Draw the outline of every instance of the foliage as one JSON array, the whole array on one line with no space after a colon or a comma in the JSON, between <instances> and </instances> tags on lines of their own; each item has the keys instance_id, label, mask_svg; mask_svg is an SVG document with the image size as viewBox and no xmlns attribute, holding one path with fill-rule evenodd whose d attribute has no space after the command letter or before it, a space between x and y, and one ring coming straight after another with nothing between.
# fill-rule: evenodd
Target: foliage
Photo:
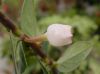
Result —
<instances>
[{"instance_id":1,"label":"foliage","mask_svg":"<svg viewBox=\"0 0 100 74\"><path fill-rule=\"evenodd\" d=\"M78 65L79 67L80 62L81 62L86 58L90 51L91 51L92 47L91 46L93 45L87 45L91 42L87 42L83 41L85 42L79 41L81 42L78 42L74 44L69 48L67 49L61 58L57 61L58 65L58 69L62 72L66 72L66 73L71 71L74 70ZM83 50L83 48L84 48L84 49Z\"/></svg>"},{"instance_id":2,"label":"foliage","mask_svg":"<svg viewBox=\"0 0 100 74\"><path fill-rule=\"evenodd\" d=\"M100 73L99 68L100 68L99 65L100 63L97 63L98 59L100 55L100 39L99 41L100 36L94 34L98 27L94 20L92 20L89 16L85 15L86 16L79 15L75 13L74 15L70 16L67 15L67 14L64 16L59 14L57 15L49 15L43 18L37 19L38 7L38 5L37 7L39 1L37 0L24 0L23 5L21 9L21 13L19 18L20 18L18 23L20 24L18 25L22 31L30 36L32 36L46 32L47 27L51 24L55 23L59 23L72 25L74 34L74 39L73 44L68 47L64 46L66 47L59 48L59 47L57 48L50 45L47 41L42 44L43 51L45 51L55 62L55 64L60 74L89 74L89 69L94 74L98 74ZM10 33L10 38L6 44L4 46L4 54L9 54L6 56L12 56L11 60L14 62L15 66L15 70L16 74L32 74L30 73L37 74L51 74L50 68L38 57L34 51L30 52L31 48L30 47L29 49L27 44L22 42ZM91 50L92 48L93 50L87 60L85 60L89 54ZM19 0L15 0L14 5L18 5L17 2ZM10 3L12 4L13 0L11 0ZM93 44L95 45L93 49ZM11 49L7 51L6 51L7 49ZM10 52L10 53L7 52L11 51ZM83 41L84 40L86 41Z\"/></svg>"},{"instance_id":3,"label":"foliage","mask_svg":"<svg viewBox=\"0 0 100 74\"><path fill-rule=\"evenodd\" d=\"M29 35L35 35L33 34L36 33L37 26L35 25L37 24L36 21L36 11L38 0L24 0L22 8L21 16L20 23L21 25L20 26L23 31L24 32ZM29 30L29 28L30 28L30 29ZM35 32L34 32L34 31L35 31Z\"/></svg>"}]
</instances>

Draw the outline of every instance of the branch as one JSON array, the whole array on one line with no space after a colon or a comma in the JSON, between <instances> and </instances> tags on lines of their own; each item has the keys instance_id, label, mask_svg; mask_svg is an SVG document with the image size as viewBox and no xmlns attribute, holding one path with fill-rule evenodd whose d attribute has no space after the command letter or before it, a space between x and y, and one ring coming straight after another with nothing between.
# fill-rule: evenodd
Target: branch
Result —
<instances>
[{"instance_id":1,"label":"branch","mask_svg":"<svg viewBox=\"0 0 100 74\"><path fill-rule=\"evenodd\" d=\"M34 42L31 42L31 44L28 40L27 42L28 38L30 41L30 37L26 35L19 29L18 28L12 20L10 20L7 16L6 17L4 13L0 12L0 21L2 24L3 25L8 29L12 31L12 33L16 36L21 40L24 42L29 44L34 50L41 58L46 58L47 57L45 53L42 51L41 52L41 47Z\"/></svg>"},{"instance_id":2,"label":"branch","mask_svg":"<svg viewBox=\"0 0 100 74\"><path fill-rule=\"evenodd\" d=\"M29 46L37 53L37 55L41 57L45 63L46 63L51 67L53 74L59 74L54 72L58 71L56 70L57 69L53 67L54 65L54 64L53 60L48 57L46 53L43 52L43 49L40 48L42 47L35 42L31 42L26 40L31 40L31 37L30 37L22 32L16 25L13 21L8 18L10 17L8 17L2 12L0 12L0 20L1 24L5 26L7 28L12 31L12 33L16 36L21 40L26 43L30 45Z\"/></svg>"}]
</instances>

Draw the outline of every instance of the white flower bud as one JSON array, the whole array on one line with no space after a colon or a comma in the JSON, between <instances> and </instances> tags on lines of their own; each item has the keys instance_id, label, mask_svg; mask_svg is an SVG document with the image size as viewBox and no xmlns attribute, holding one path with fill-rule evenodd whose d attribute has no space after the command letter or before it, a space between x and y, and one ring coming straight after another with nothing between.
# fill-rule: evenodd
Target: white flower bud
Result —
<instances>
[{"instance_id":1,"label":"white flower bud","mask_svg":"<svg viewBox=\"0 0 100 74\"><path fill-rule=\"evenodd\" d=\"M71 32L72 28L70 25L57 24L53 24L49 26L47 30L46 35L48 40L51 45L59 47L60 46L68 45L68 44L72 43L72 36L73 38L72 31Z\"/></svg>"}]
</instances>

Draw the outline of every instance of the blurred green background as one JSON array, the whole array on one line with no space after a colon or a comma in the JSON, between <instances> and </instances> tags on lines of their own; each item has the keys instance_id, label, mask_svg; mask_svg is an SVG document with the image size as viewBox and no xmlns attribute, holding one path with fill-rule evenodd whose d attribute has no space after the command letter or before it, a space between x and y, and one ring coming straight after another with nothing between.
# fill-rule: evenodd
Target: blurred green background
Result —
<instances>
[{"instance_id":1,"label":"blurred green background","mask_svg":"<svg viewBox=\"0 0 100 74\"><path fill-rule=\"evenodd\" d=\"M36 11L32 13L34 14L36 18L36 22L34 26L34 32L35 32L34 35L38 35L43 33L46 32L46 27L47 29L48 25L55 23L59 23L71 25L73 26L73 32L74 36L73 41L86 40L90 40L95 44L94 47L94 48L86 60L82 62L80 66L72 72L68 74L100 74L100 0L38 0L38 3L35 5L37 9L33 9ZM9 45L9 37L8 33L4 27L0 25L0 74L14 74L14 70L13 61L11 61L11 53ZM19 24L20 18L21 9L22 9L24 1L22 0L2 0L2 5L1 9L15 22L18 24ZM46 42L43 44L44 48L49 48L46 50L45 51L49 53L47 54L55 60L59 59L58 58L61 54L61 50L56 49L56 48L46 44L48 44L48 42ZM30 64L34 62L34 66L31 74L42 74L40 67L36 60L35 59L37 58L35 58L30 55L30 58L29 56L30 52L26 53L28 54L24 54L27 56L25 56L28 61L28 64ZM4 69L4 71L2 71L2 66ZM30 12L29 10L29 14L31 14ZM18 59L19 59L18 55L17 58ZM27 51L26 49L25 53ZM29 66L30 68L32 67L30 66ZM37 26L37 29L35 29L36 28ZM31 32L33 32L32 30ZM27 11L28 13L28 10ZM10 67L12 68L9 68Z\"/></svg>"}]
</instances>

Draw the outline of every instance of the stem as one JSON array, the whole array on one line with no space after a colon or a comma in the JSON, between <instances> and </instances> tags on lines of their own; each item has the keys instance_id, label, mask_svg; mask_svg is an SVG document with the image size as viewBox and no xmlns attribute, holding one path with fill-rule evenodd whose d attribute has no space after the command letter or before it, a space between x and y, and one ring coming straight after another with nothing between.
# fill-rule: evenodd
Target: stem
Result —
<instances>
[{"instance_id":1,"label":"stem","mask_svg":"<svg viewBox=\"0 0 100 74\"><path fill-rule=\"evenodd\" d=\"M42 42L47 40L47 36L44 34L41 35L33 37L29 38L31 39L26 39L28 43L29 42L31 43L36 42L37 44L41 44Z\"/></svg>"},{"instance_id":2,"label":"stem","mask_svg":"<svg viewBox=\"0 0 100 74\"><path fill-rule=\"evenodd\" d=\"M52 68L54 64L52 59L49 58L46 53L43 52L43 49L40 48L42 47L35 42L30 42L26 40L30 40L32 38L28 36L21 31L12 20L9 19L9 17L7 17L4 13L0 11L0 20L1 24L5 26L6 28L12 31L12 33L16 36L21 40L26 43L30 45L29 46L36 52L36 54L42 58L44 62L48 64L51 68L53 72L53 74L59 74L54 72L58 70L56 68Z\"/></svg>"},{"instance_id":3,"label":"stem","mask_svg":"<svg viewBox=\"0 0 100 74\"><path fill-rule=\"evenodd\" d=\"M5 15L3 12L0 12L0 21L2 24L3 25L8 29L12 31L14 35L19 36L21 35L21 31L19 31L19 30L13 21L11 20L6 16Z\"/></svg>"}]
</instances>

